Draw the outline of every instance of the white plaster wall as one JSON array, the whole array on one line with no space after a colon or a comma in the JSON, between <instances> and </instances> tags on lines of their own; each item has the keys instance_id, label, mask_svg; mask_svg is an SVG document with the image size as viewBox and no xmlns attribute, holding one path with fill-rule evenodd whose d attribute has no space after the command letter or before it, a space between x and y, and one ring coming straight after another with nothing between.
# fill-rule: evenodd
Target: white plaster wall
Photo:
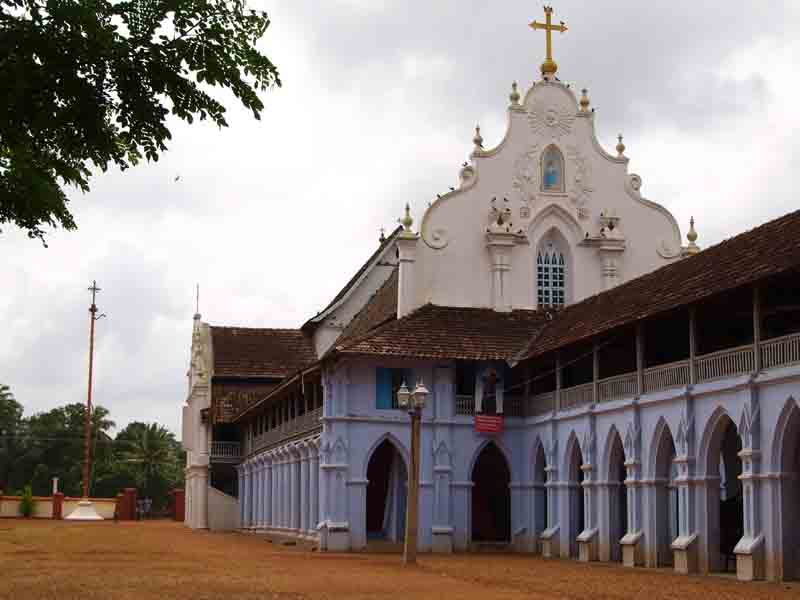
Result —
<instances>
[{"instance_id":1,"label":"white plaster wall","mask_svg":"<svg viewBox=\"0 0 800 600\"><path fill-rule=\"evenodd\" d=\"M453 306L491 306L491 275L485 235L491 198L497 198L497 206L503 209L505 197L512 212L512 231L521 231L520 241L512 252L511 283L511 303L514 308L535 308L535 258L538 245L544 235L555 228L569 242L571 258L569 273L571 287L569 301L577 301L603 290L602 261L596 249L580 245L586 233L597 236L601 226L599 220L601 210L621 217L618 229L625 237L627 247L618 257L618 283L636 277L665 264L680 253L680 229L667 209L641 198L638 189L641 178L631 178L627 172L627 159L609 155L599 145L594 134L593 113L579 111L574 93L559 83L539 83L528 92L523 107L509 109L509 126L504 139L496 149L477 152L473 157L474 176L456 190L437 199L424 213L415 274L416 306L428 303ZM556 144L565 156L565 194L540 192L539 157L550 143ZM549 113L557 123L552 127L542 123ZM537 115L536 127L531 125L531 114Z\"/></svg>"},{"instance_id":2,"label":"white plaster wall","mask_svg":"<svg viewBox=\"0 0 800 600\"><path fill-rule=\"evenodd\" d=\"M19 506L22 499L18 496L0 496L0 518L14 518L21 517ZM34 508L32 518L52 518L52 497L34 497Z\"/></svg>"},{"instance_id":3,"label":"white plaster wall","mask_svg":"<svg viewBox=\"0 0 800 600\"><path fill-rule=\"evenodd\" d=\"M231 531L239 528L240 517L237 499L209 486L208 491L208 526L211 531Z\"/></svg>"},{"instance_id":4,"label":"white plaster wall","mask_svg":"<svg viewBox=\"0 0 800 600\"><path fill-rule=\"evenodd\" d=\"M344 329L388 278L391 274L393 269L384 263L395 263L395 251L394 244L388 244L382 253L375 260L373 266L365 271L361 279L356 282L339 304L331 308L323 317L320 325L313 334L313 341L317 356L322 356L333 344Z\"/></svg>"}]
</instances>

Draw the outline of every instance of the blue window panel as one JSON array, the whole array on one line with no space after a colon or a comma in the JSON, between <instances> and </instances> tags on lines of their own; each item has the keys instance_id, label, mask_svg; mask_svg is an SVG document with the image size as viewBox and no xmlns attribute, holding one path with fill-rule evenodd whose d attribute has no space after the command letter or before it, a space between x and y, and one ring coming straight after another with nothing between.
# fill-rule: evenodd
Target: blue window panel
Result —
<instances>
[{"instance_id":1,"label":"blue window panel","mask_svg":"<svg viewBox=\"0 0 800 600\"><path fill-rule=\"evenodd\" d=\"M391 409L393 402L393 370L388 368L378 367L376 370L376 409Z\"/></svg>"}]
</instances>

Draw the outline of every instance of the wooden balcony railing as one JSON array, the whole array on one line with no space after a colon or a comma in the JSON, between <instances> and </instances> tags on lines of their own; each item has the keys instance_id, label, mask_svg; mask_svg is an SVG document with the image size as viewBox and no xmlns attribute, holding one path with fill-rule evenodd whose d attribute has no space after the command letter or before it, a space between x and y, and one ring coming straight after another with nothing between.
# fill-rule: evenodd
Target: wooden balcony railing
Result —
<instances>
[{"instance_id":1,"label":"wooden balcony railing","mask_svg":"<svg viewBox=\"0 0 800 600\"><path fill-rule=\"evenodd\" d=\"M276 428L265 432L262 434L253 438L250 452L254 452L276 444L286 439L293 437L320 426L320 419L322 415L322 407L318 407L282 424Z\"/></svg>"},{"instance_id":2,"label":"wooden balcony railing","mask_svg":"<svg viewBox=\"0 0 800 600\"><path fill-rule=\"evenodd\" d=\"M560 410L567 410L578 407L583 405L592 403L593 399L593 382L580 385L560 390Z\"/></svg>"},{"instance_id":3,"label":"wooden balcony railing","mask_svg":"<svg viewBox=\"0 0 800 600\"><path fill-rule=\"evenodd\" d=\"M747 345L706 354L696 360L697 379L699 382L708 381L725 377L753 372L755 368L755 354L753 345Z\"/></svg>"},{"instance_id":4,"label":"wooden balcony railing","mask_svg":"<svg viewBox=\"0 0 800 600\"><path fill-rule=\"evenodd\" d=\"M237 462L241 457L241 446L239 442L212 441L211 446L211 460L217 462L223 462L232 461Z\"/></svg>"},{"instance_id":5,"label":"wooden balcony railing","mask_svg":"<svg viewBox=\"0 0 800 600\"><path fill-rule=\"evenodd\" d=\"M598 382L598 401L603 402L624 397L634 396L638 394L636 373L630 373L603 379Z\"/></svg>"},{"instance_id":6,"label":"wooden balcony railing","mask_svg":"<svg viewBox=\"0 0 800 600\"><path fill-rule=\"evenodd\" d=\"M689 373L690 367L688 360L683 360L656 366L644 369L643 373L644 393L651 392L660 390L688 385L690 377Z\"/></svg>"},{"instance_id":7,"label":"wooden balcony railing","mask_svg":"<svg viewBox=\"0 0 800 600\"><path fill-rule=\"evenodd\" d=\"M762 367L766 369L781 366L787 366L800 363L800 333L796 333L775 338L765 341L760 344Z\"/></svg>"}]
</instances>

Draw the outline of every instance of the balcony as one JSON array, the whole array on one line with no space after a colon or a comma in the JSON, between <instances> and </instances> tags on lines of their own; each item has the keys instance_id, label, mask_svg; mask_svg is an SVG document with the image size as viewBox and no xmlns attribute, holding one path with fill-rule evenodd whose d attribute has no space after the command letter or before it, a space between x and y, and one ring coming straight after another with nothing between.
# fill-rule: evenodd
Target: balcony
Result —
<instances>
[{"instance_id":1,"label":"balcony","mask_svg":"<svg viewBox=\"0 0 800 600\"><path fill-rule=\"evenodd\" d=\"M760 355L760 369L764 370L795 365L800 365L800 332L761 342L758 346L752 344L718 351L696 357L693 364L688 359L645 368L641 373L642 392L639 394L639 373L635 371L603 379L593 382L538 394L528 398L517 396L508 399L505 416L533 417L551 414L556 407L560 410L570 410L596 402L602 403L689 385L694 371L696 383L700 383L750 374L757 370L756 357ZM474 397L465 395L457 395L454 414L461 416L474 416Z\"/></svg>"},{"instance_id":2,"label":"balcony","mask_svg":"<svg viewBox=\"0 0 800 600\"><path fill-rule=\"evenodd\" d=\"M317 428L321 427L320 419L322 416L322 407L318 407L282 424L277 427L252 438L249 447L249 453L255 452L278 444L289 439L300 436Z\"/></svg>"},{"instance_id":3,"label":"balcony","mask_svg":"<svg viewBox=\"0 0 800 600\"><path fill-rule=\"evenodd\" d=\"M643 394L689 385L694 370L696 383L700 383L755 373L757 369L756 357L760 354L760 369L764 370L800 364L800 332L765 341L757 345L747 345L723 350L696 357L693 365L689 359L643 369L642 374ZM638 391L637 371L597 381L598 403L636 396ZM559 410L567 410L592 403L594 399L593 382L562 389L557 395ZM532 398L533 410L529 410L528 414L545 414L551 403L547 394ZM535 410L539 397L547 407L540 411Z\"/></svg>"},{"instance_id":4,"label":"balcony","mask_svg":"<svg viewBox=\"0 0 800 600\"><path fill-rule=\"evenodd\" d=\"M211 444L211 461L218 463L226 463L237 464L241 459L241 446L239 442L213 441Z\"/></svg>"}]
</instances>

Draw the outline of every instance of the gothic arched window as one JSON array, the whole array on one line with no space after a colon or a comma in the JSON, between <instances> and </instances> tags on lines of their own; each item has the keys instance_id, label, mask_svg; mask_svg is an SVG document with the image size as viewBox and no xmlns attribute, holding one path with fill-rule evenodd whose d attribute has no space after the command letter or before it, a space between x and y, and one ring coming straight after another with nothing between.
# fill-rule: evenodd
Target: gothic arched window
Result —
<instances>
[{"instance_id":1,"label":"gothic arched window","mask_svg":"<svg viewBox=\"0 0 800 600\"><path fill-rule=\"evenodd\" d=\"M564 255L552 242L547 242L539 251L537 255L537 303L539 307L564 307L566 298L566 263Z\"/></svg>"},{"instance_id":2,"label":"gothic arched window","mask_svg":"<svg viewBox=\"0 0 800 600\"><path fill-rule=\"evenodd\" d=\"M561 151L554 145L550 145L544 150L541 160L541 171L542 191L549 192L564 192L564 160Z\"/></svg>"}]
</instances>

